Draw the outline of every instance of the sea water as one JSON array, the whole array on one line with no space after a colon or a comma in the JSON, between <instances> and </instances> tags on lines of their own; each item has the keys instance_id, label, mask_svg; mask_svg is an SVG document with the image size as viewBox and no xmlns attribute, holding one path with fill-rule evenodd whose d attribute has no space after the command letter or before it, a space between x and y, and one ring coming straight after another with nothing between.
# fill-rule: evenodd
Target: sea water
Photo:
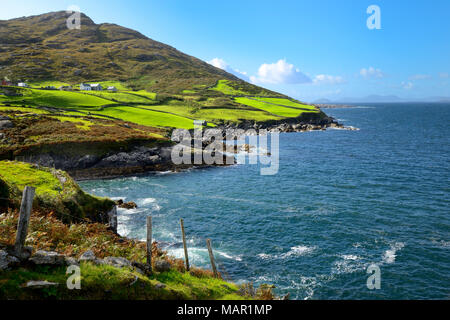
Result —
<instances>
[{"instance_id":1,"label":"sea water","mask_svg":"<svg viewBox=\"0 0 450 320\"><path fill-rule=\"evenodd\" d=\"M290 293L290 299L425 299L450 298L450 104L411 104L368 104L346 109L327 109L323 110L346 125L357 127L359 131L336 130L280 134L280 166L278 174L270 176L260 175L259 165L246 164L174 173L167 172L109 180L85 181L81 183L82 189L97 195L137 202L139 208L130 210L119 209L119 234L144 240L146 215L153 215L153 235L163 248L176 257L184 257L179 219L184 218L191 265L210 268L205 239L211 238L215 256L222 274L234 282L252 281L256 284L268 283L276 286L275 292L280 295ZM380 269L381 289L369 290L367 286L367 267L375 263Z\"/></svg>"}]
</instances>

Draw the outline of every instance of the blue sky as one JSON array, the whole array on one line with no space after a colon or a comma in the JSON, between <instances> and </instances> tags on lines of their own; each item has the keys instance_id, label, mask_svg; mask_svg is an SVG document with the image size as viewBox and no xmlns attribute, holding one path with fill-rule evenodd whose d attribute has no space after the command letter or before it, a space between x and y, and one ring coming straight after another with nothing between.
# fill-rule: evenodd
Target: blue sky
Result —
<instances>
[{"instance_id":1,"label":"blue sky","mask_svg":"<svg viewBox=\"0 0 450 320\"><path fill-rule=\"evenodd\" d=\"M23 0L19 1L1 1L0 6L0 20L52 11L64 10L71 5L76 5L97 23L108 22L115 23L137 30L151 38L171 45L184 52L235 73L255 83L307 101L323 98L335 100L346 97L361 97L372 94L397 96L412 99L436 96L450 96L450 0L416 1L347 0L285 1L240 0L216 1L177 1L173 0L119 1L39 1ZM378 5L381 13L381 29L368 30L366 22L370 15L366 11L369 5Z\"/></svg>"}]
</instances>

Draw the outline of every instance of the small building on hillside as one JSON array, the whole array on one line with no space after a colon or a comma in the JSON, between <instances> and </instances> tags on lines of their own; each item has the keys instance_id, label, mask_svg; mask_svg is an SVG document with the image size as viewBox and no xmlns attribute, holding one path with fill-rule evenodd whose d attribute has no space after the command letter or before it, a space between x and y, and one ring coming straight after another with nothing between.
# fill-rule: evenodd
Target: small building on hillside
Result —
<instances>
[{"instance_id":1,"label":"small building on hillside","mask_svg":"<svg viewBox=\"0 0 450 320\"><path fill-rule=\"evenodd\" d=\"M92 89L90 84L81 83L80 86L80 90L85 91L91 91Z\"/></svg>"},{"instance_id":2,"label":"small building on hillside","mask_svg":"<svg viewBox=\"0 0 450 320\"><path fill-rule=\"evenodd\" d=\"M114 86L109 86L107 89L107 91L113 92L117 92L117 88Z\"/></svg>"},{"instance_id":3,"label":"small building on hillside","mask_svg":"<svg viewBox=\"0 0 450 320\"><path fill-rule=\"evenodd\" d=\"M23 82L19 82L18 85L20 87L28 88L29 86L29 85Z\"/></svg>"},{"instance_id":4,"label":"small building on hillside","mask_svg":"<svg viewBox=\"0 0 450 320\"><path fill-rule=\"evenodd\" d=\"M101 91L102 90L102 86L99 84L91 84L90 87L91 85L91 90L97 91Z\"/></svg>"}]
</instances>

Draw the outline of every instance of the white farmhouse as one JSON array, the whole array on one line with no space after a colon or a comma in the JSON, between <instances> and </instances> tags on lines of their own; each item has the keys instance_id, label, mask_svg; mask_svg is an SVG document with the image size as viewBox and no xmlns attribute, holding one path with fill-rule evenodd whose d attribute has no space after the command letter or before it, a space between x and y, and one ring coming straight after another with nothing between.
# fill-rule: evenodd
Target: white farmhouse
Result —
<instances>
[{"instance_id":1,"label":"white farmhouse","mask_svg":"<svg viewBox=\"0 0 450 320\"><path fill-rule=\"evenodd\" d=\"M80 86L80 90L85 91L91 91L92 89L90 84L81 83Z\"/></svg>"},{"instance_id":2,"label":"white farmhouse","mask_svg":"<svg viewBox=\"0 0 450 320\"><path fill-rule=\"evenodd\" d=\"M113 92L117 92L117 88L114 86L109 86L107 89L108 91Z\"/></svg>"},{"instance_id":3,"label":"white farmhouse","mask_svg":"<svg viewBox=\"0 0 450 320\"><path fill-rule=\"evenodd\" d=\"M28 84L27 84L23 82L19 82L18 85L19 87L23 87L28 88L29 87Z\"/></svg>"},{"instance_id":4,"label":"white farmhouse","mask_svg":"<svg viewBox=\"0 0 450 320\"><path fill-rule=\"evenodd\" d=\"M91 90L97 91L101 91L102 90L102 86L99 84L91 84L90 87L91 85Z\"/></svg>"}]
</instances>

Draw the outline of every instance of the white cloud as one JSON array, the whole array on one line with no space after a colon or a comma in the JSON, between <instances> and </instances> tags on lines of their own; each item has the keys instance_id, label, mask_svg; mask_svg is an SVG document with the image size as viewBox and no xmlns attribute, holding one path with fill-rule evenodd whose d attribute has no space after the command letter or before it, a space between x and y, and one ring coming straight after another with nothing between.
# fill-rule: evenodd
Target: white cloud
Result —
<instances>
[{"instance_id":1,"label":"white cloud","mask_svg":"<svg viewBox=\"0 0 450 320\"><path fill-rule=\"evenodd\" d=\"M445 72L441 72L443 73L439 73L439 77L444 79L449 78L449 73Z\"/></svg>"},{"instance_id":2,"label":"white cloud","mask_svg":"<svg viewBox=\"0 0 450 320\"><path fill-rule=\"evenodd\" d=\"M413 83L409 81L410 82L402 82L401 85L404 89L408 90L413 88L414 86L414 84Z\"/></svg>"},{"instance_id":3,"label":"white cloud","mask_svg":"<svg viewBox=\"0 0 450 320\"><path fill-rule=\"evenodd\" d=\"M325 84L330 84L330 85L346 83L343 77L339 76L334 76L330 75L320 74L321 75L316 75L313 80L313 83L318 85Z\"/></svg>"},{"instance_id":4,"label":"white cloud","mask_svg":"<svg viewBox=\"0 0 450 320\"><path fill-rule=\"evenodd\" d=\"M214 66L232 74L242 79L247 81L249 80L248 76L246 72L240 71L238 69L234 69L227 64L223 59L219 58L215 58L209 61L208 62L208 63Z\"/></svg>"},{"instance_id":5,"label":"white cloud","mask_svg":"<svg viewBox=\"0 0 450 320\"><path fill-rule=\"evenodd\" d=\"M225 70L228 66L226 62L222 59L218 58L214 58L210 61L208 61L208 63L214 66L223 70Z\"/></svg>"},{"instance_id":6,"label":"white cloud","mask_svg":"<svg viewBox=\"0 0 450 320\"><path fill-rule=\"evenodd\" d=\"M360 71L360 75L365 78L382 78L386 75L379 69L373 68L374 67L372 67L366 68L362 68Z\"/></svg>"},{"instance_id":7,"label":"white cloud","mask_svg":"<svg viewBox=\"0 0 450 320\"><path fill-rule=\"evenodd\" d=\"M413 75L409 77L409 80L422 80L431 78L431 75L423 74L415 74L417 75Z\"/></svg>"},{"instance_id":8,"label":"white cloud","mask_svg":"<svg viewBox=\"0 0 450 320\"><path fill-rule=\"evenodd\" d=\"M257 75L250 77L251 82L256 83L285 84L291 84L310 83L311 79L292 64L287 63L285 59L282 59L277 62L270 64L263 64L259 67Z\"/></svg>"}]
</instances>

